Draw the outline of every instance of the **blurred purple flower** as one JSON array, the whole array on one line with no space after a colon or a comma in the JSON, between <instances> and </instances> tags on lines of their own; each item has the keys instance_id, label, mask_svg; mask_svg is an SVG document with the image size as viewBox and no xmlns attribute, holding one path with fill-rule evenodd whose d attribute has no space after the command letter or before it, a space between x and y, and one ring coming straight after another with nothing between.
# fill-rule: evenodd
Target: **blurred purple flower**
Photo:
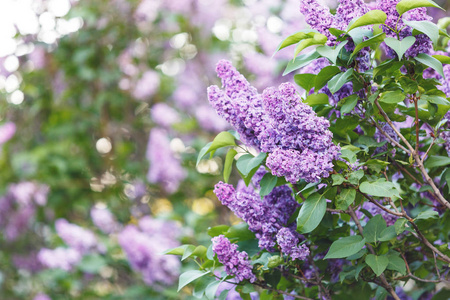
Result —
<instances>
[{"instance_id":1,"label":"blurred purple flower","mask_svg":"<svg viewBox=\"0 0 450 300\"><path fill-rule=\"evenodd\" d=\"M0 126L0 146L9 140L13 137L16 131L16 126L15 124L11 122L8 122Z\"/></svg>"},{"instance_id":2,"label":"blurred purple flower","mask_svg":"<svg viewBox=\"0 0 450 300\"><path fill-rule=\"evenodd\" d=\"M132 94L136 99L141 100L147 100L156 93L159 87L160 83L160 79L158 73L152 70L149 70L144 73L143 73L141 77L136 83L132 92Z\"/></svg>"},{"instance_id":3,"label":"blurred purple flower","mask_svg":"<svg viewBox=\"0 0 450 300\"><path fill-rule=\"evenodd\" d=\"M167 128L176 123L180 122L181 119L177 111L165 103L156 103L156 104L152 106L151 113L151 117L154 122L159 126L166 128Z\"/></svg>"},{"instance_id":4,"label":"blurred purple flower","mask_svg":"<svg viewBox=\"0 0 450 300\"><path fill-rule=\"evenodd\" d=\"M108 234L112 233L116 230L117 230L119 226L110 210L106 208L92 207L90 213L93 222L96 227L106 234Z\"/></svg>"},{"instance_id":5,"label":"blurred purple flower","mask_svg":"<svg viewBox=\"0 0 450 300\"><path fill-rule=\"evenodd\" d=\"M90 230L86 229L74 224L69 223L66 219L59 219L55 221L55 226L57 233L66 244L71 247L78 251L80 254L84 254L96 249L98 245L97 240L95 236Z\"/></svg>"},{"instance_id":6,"label":"blurred purple flower","mask_svg":"<svg viewBox=\"0 0 450 300\"><path fill-rule=\"evenodd\" d=\"M67 271L71 271L74 266L81 261L82 255L76 250L72 248L67 248L59 247L55 249L50 249L44 248L39 251L38 256L39 261L46 267L50 269L61 269Z\"/></svg>"}]
</instances>

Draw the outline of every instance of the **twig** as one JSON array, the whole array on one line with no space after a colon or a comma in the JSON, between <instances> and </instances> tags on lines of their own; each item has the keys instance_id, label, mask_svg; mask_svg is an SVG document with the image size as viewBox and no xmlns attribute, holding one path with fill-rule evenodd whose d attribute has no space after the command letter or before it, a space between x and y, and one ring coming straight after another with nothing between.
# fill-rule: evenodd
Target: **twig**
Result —
<instances>
[{"instance_id":1,"label":"twig","mask_svg":"<svg viewBox=\"0 0 450 300\"><path fill-rule=\"evenodd\" d=\"M421 162L423 163L428 154L430 150L434 144L435 142L435 138L433 138L433 140L429 147L423 156L422 155Z\"/></svg>"},{"instance_id":2,"label":"twig","mask_svg":"<svg viewBox=\"0 0 450 300\"><path fill-rule=\"evenodd\" d=\"M348 214L348 212L349 211L336 209L326 208L326 211L334 213L344 213Z\"/></svg>"},{"instance_id":3,"label":"twig","mask_svg":"<svg viewBox=\"0 0 450 300\"><path fill-rule=\"evenodd\" d=\"M313 258L311 256L310 258L310 262L313 267L314 273L316 277L318 286L320 291L322 292L325 299L326 300L331 300L331 296L329 293L328 289L323 286L321 278L319 272L317 271L318 269L314 262Z\"/></svg>"},{"instance_id":4,"label":"twig","mask_svg":"<svg viewBox=\"0 0 450 300\"><path fill-rule=\"evenodd\" d=\"M410 153L410 151L409 151L404 147L396 141L388 134L381 128L375 120L371 119L374 124L380 132L381 133L387 138L388 138L391 143L400 148L407 153Z\"/></svg>"},{"instance_id":5,"label":"twig","mask_svg":"<svg viewBox=\"0 0 450 300\"><path fill-rule=\"evenodd\" d=\"M388 209L379 203L371 197L368 195L362 192L355 186L353 186L355 189L367 199L371 202L377 206L381 209L390 214L401 217L403 216L403 214L399 212L395 212Z\"/></svg>"},{"instance_id":6,"label":"twig","mask_svg":"<svg viewBox=\"0 0 450 300\"><path fill-rule=\"evenodd\" d=\"M414 102L415 108L415 120L416 134L416 138L415 153L418 153L419 151L419 132L420 130L418 112L418 99L414 94L411 100L415 101Z\"/></svg>"},{"instance_id":7,"label":"twig","mask_svg":"<svg viewBox=\"0 0 450 300\"><path fill-rule=\"evenodd\" d=\"M401 300L396 293L394 289L390 285L387 281L384 275L384 273L382 273L379 277L381 281L382 285L391 295L395 300ZM351 217L355 223L362 237L363 237L363 229L356 215L351 206L350 205L348 209ZM376 254L372 246L373 245L367 244L367 247L372 254L376 256Z\"/></svg>"}]
</instances>

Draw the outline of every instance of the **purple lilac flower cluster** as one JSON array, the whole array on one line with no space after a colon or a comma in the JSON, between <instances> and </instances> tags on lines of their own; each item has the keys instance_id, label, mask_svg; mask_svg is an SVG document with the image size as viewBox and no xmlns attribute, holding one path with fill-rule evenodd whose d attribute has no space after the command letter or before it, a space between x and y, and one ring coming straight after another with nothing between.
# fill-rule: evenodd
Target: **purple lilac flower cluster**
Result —
<instances>
[{"instance_id":1,"label":"purple lilac flower cluster","mask_svg":"<svg viewBox=\"0 0 450 300\"><path fill-rule=\"evenodd\" d=\"M15 124L11 122L8 122L0 126L0 146L9 140L13 137L16 131L16 126Z\"/></svg>"},{"instance_id":2,"label":"purple lilac flower cluster","mask_svg":"<svg viewBox=\"0 0 450 300\"><path fill-rule=\"evenodd\" d=\"M95 226L100 229L103 233L108 234L115 232L119 226L119 225L115 219L114 215L112 214L110 210L105 207L92 207L90 212L91 218Z\"/></svg>"},{"instance_id":3,"label":"purple lilac flower cluster","mask_svg":"<svg viewBox=\"0 0 450 300\"><path fill-rule=\"evenodd\" d=\"M61 269L67 271L71 271L75 265L76 265L81 261L82 257L79 251L72 248L57 247L59 248L51 249L43 248L39 251L38 255L38 259L43 266L50 269Z\"/></svg>"},{"instance_id":4,"label":"purple lilac flower cluster","mask_svg":"<svg viewBox=\"0 0 450 300\"><path fill-rule=\"evenodd\" d=\"M373 216L377 215L381 215L384 219L386 222L388 226L394 225L398 217L388 213L383 210L376 205L370 202L366 201L363 205L362 208L366 210ZM359 218L360 218L364 215L361 211L357 211L356 213L358 217ZM365 216L365 220L368 221L368 217Z\"/></svg>"},{"instance_id":5,"label":"purple lilac flower cluster","mask_svg":"<svg viewBox=\"0 0 450 300\"><path fill-rule=\"evenodd\" d=\"M214 191L221 203L229 208L236 216L248 223L250 231L254 232L259 241L259 248L272 251L276 244L275 235L284 226L288 226L287 222L292 214L298 206L292 195L292 190L287 186L283 186L275 187L273 191L262 199L252 186L246 187L241 180L236 191L232 185L220 182L216 185Z\"/></svg>"},{"instance_id":6,"label":"purple lilac flower cluster","mask_svg":"<svg viewBox=\"0 0 450 300\"><path fill-rule=\"evenodd\" d=\"M374 151L374 155L385 152L388 150L388 143L392 144L390 140L383 134L377 129L374 135L374 138L379 142L387 141L387 143L381 147L379 147ZM397 142L399 141L399 137L388 123L382 123L380 127L391 139ZM393 151L392 155L394 155L396 150L395 151L395 147L392 151Z\"/></svg>"},{"instance_id":7,"label":"purple lilac flower cluster","mask_svg":"<svg viewBox=\"0 0 450 300\"><path fill-rule=\"evenodd\" d=\"M37 184L33 182L22 182L15 184L11 184L8 188L7 193L0 198L0 227L7 241L15 241L18 237L26 232L34 217L37 207L45 205L47 200L47 195L49 190L48 186Z\"/></svg>"},{"instance_id":8,"label":"purple lilac flower cluster","mask_svg":"<svg viewBox=\"0 0 450 300\"><path fill-rule=\"evenodd\" d=\"M157 220L147 216L139 220L138 225L128 225L119 233L118 238L119 243L128 258L130 264L133 269L141 273L145 283L156 287L160 284L167 285L171 285L177 280L181 266L178 258L174 256L160 254L166 250L180 245L176 239L179 233L179 229L174 222Z\"/></svg>"},{"instance_id":9,"label":"purple lilac flower cluster","mask_svg":"<svg viewBox=\"0 0 450 300\"><path fill-rule=\"evenodd\" d=\"M241 282L246 279L253 283L256 279L256 276L252 272L252 266L250 261L248 258L248 254L244 251L241 252L236 249L238 248L237 244L232 244L224 235L220 235L212 238L212 249L217 255L219 261L224 265L226 273L229 275L234 275L237 281Z\"/></svg>"},{"instance_id":10,"label":"purple lilac flower cluster","mask_svg":"<svg viewBox=\"0 0 450 300\"><path fill-rule=\"evenodd\" d=\"M330 12L329 8L322 5L316 0L300 0L300 11L305 18L306 23L310 25L314 29L327 36L329 45L333 45L336 37L332 35L329 31L330 28L338 28L338 23L335 16Z\"/></svg>"},{"instance_id":11,"label":"purple lilac flower cluster","mask_svg":"<svg viewBox=\"0 0 450 300\"><path fill-rule=\"evenodd\" d=\"M302 260L306 259L310 252L305 244L298 246L300 239L300 235L295 231L285 227L278 232L276 236L278 245L279 245L282 252L290 256L293 261L297 259Z\"/></svg>"},{"instance_id":12,"label":"purple lilac flower cluster","mask_svg":"<svg viewBox=\"0 0 450 300\"><path fill-rule=\"evenodd\" d=\"M407 12L400 17L396 9L396 6L400 0L377 0L377 9L384 11L387 15L386 25L382 25L383 31L390 37L397 37L397 34L392 30L397 28L402 29L399 33L399 39L401 40L408 36L412 36L413 29L411 27L404 24L403 20L410 21L429 21L433 19L427 15L427 10L423 7L414 9ZM405 56L408 57L414 57L421 53L428 53L433 49L431 40L425 34L420 34L415 36L416 42L406 51ZM395 52L386 45L386 49L387 55L391 57L395 57Z\"/></svg>"},{"instance_id":13,"label":"purple lilac flower cluster","mask_svg":"<svg viewBox=\"0 0 450 300\"><path fill-rule=\"evenodd\" d=\"M332 134L328 129L329 121L316 115L312 108L302 102L295 89L294 85L290 83L282 83L278 89L266 88L261 96L233 66L229 61L221 60L217 66L217 74L222 79L223 91L216 86L211 86L208 90L209 101L219 114L239 132L242 141L249 146L253 146L264 152L268 152L267 165L271 170L272 174L278 176L285 176L288 181L295 183L301 179L310 182L316 182L322 177L328 177L332 167L332 160L337 158L340 148L332 143Z\"/></svg>"},{"instance_id":14,"label":"purple lilac flower cluster","mask_svg":"<svg viewBox=\"0 0 450 300\"><path fill-rule=\"evenodd\" d=\"M178 188L181 181L185 178L186 174L180 163L179 159L176 158L170 147L170 142L165 131L159 128L155 128L151 130L147 147L146 157L150 164L149 170L147 176L148 181L152 183L160 183L168 193L174 193Z\"/></svg>"}]
</instances>

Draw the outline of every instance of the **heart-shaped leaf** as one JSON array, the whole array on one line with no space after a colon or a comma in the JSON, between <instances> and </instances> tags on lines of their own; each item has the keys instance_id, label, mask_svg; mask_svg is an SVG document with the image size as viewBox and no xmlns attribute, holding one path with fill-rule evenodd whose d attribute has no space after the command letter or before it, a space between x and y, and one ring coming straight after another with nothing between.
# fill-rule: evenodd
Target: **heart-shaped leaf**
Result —
<instances>
[{"instance_id":1,"label":"heart-shaped leaf","mask_svg":"<svg viewBox=\"0 0 450 300\"><path fill-rule=\"evenodd\" d=\"M416 39L416 38L412 36L409 36L404 38L404 39L400 41L396 39L392 38L389 37L384 40L386 44L396 52L399 59L400 60L401 60L405 52L415 43Z\"/></svg>"}]
</instances>

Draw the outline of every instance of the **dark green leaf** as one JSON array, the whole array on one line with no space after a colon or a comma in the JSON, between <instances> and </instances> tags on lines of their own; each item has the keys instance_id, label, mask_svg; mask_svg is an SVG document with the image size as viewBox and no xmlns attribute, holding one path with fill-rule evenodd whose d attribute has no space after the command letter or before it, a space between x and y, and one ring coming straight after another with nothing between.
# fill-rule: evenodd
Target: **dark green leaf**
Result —
<instances>
[{"instance_id":1,"label":"dark green leaf","mask_svg":"<svg viewBox=\"0 0 450 300\"><path fill-rule=\"evenodd\" d=\"M225 234L226 237L230 239L236 239L240 241L244 241L252 239L256 238L255 237L254 233L249 230L248 228L248 224L243 222L235 225L231 226Z\"/></svg>"},{"instance_id":2,"label":"dark green leaf","mask_svg":"<svg viewBox=\"0 0 450 300\"><path fill-rule=\"evenodd\" d=\"M395 185L391 182L389 182L384 179L378 179L378 180L374 182L370 182L366 181L361 184L360 187L361 192L366 193L373 196L384 197L394 197L392 196L400 197L399 192Z\"/></svg>"},{"instance_id":3,"label":"dark green leaf","mask_svg":"<svg viewBox=\"0 0 450 300\"><path fill-rule=\"evenodd\" d=\"M385 38L386 34L384 33L380 33L361 43L357 45L351 55L351 57L353 57L362 49L382 42Z\"/></svg>"},{"instance_id":4,"label":"dark green leaf","mask_svg":"<svg viewBox=\"0 0 450 300\"><path fill-rule=\"evenodd\" d=\"M344 114L351 112L356 105L358 100L358 95L354 94L341 100L339 103L343 102L341 109L341 113Z\"/></svg>"},{"instance_id":5,"label":"dark green leaf","mask_svg":"<svg viewBox=\"0 0 450 300\"><path fill-rule=\"evenodd\" d=\"M301 233L308 233L314 230L320 223L326 211L326 200L324 196L318 193L314 193L307 198L301 208L297 220L297 230Z\"/></svg>"},{"instance_id":6,"label":"dark green leaf","mask_svg":"<svg viewBox=\"0 0 450 300\"><path fill-rule=\"evenodd\" d=\"M365 244L365 239L358 235L356 236L351 236L342 238L332 243L328 252L324 259L341 258L348 257L357 253L362 249Z\"/></svg>"},{"instance_id":7,"label":"dark green leaf","mask_svg":"<svg viewBox=\"0 0 450 300\"><path fill-rule=\"evenodd\" d=\"M315 85L314 87L316 92L317 92L323 87L327 84L327 82L337 74L341 72L339 68L335 66L328 66L324 68L318 73L318 74L315 81Z\"/></svg>"},{"instance_id":8,"label":"dark green leaf","mask_svg":"<svg viewBox=\"0 0 450 300\"><path fill-rule=\"evenodd\" d=\"M315 78L316 80L317 75L313 74L306 73L302 74L296 74L294 77L294 81L307 92L309 92L313 87L314 89Z\"/></svg>"},{"instance_id":9,"label":"dark green leaf","mask_svg":"<svg viewBox=\"0 0 450 300\"><path fill-rule=\"evenodd\" d=\"M342 87L345 83L349 82L351 77L353 73L353 69L351 68L346 71L346 72L335 75L328 83L328 87L331 93L335 93L342 88Z\"/></svg>"},{"instance_id":10,"label":"dark green leaf","mask_svg":"<svg viewBox=\"0 0 450 300\"><path fill-rule=\"evenodd\" d=\"M387 269L397 271L404 275L406 274L406 265L403 259L398 256L399 255L393 254L389 254L387 255L389 262L387 268Z\"/></svg>"},{"instance_id":11,"label":"dark green leaf","mask_svg":"<svg viewBox=\"0 0 450 300\"><path fill-rule=\"evenodd\" d=\"M437 167L446 166L450 164L450 157L446 156L438 156L434 155L429 157L426 159L425 166L428 168L433 168Z\"/></svg>"},{"instance_id":12,"label":"dark green leaf","mask_svg":"<svg viewBox=\"0 0 450 300\"><path fill-rule=\"evenodd\" d=\"M354 189L342 189L340 193L337 196L337 200L336 198L337 203L336 208L338 209L345 210L354 202L356 195L356 190Z\"/></svg>"},{"instance_id":13,"label":"dark green leaf","mask_svg":"<svg viewBox=\"0 0 450 300\"><path fill-rule=\"evenodd\" d=\"M386 222L382 216L383 215L376 215L368 221L368 222L364 228L363 233L363 235L368 243L375 243L381 235L381 232L387 228Z\"/></svg>"},{"instance_id":14,"label":"dark green leaf","mask_svg":"<svg viewBox=\"0 0 450 300\"><path fill-rule=\"evenodd\" d=\"M405 226L407 222L407 220L403 218L401 218L397 220L394 225L397 236L405 230Z\"/></svg>"},{"instance_id":15,"label":"dark green leaf","mask_svg":"<svg viewBox=\"0 0 450 300\"><path fill-rule=\"evenodd\" d=\"M395 230L395 226L390 226L386 228L385 228L380 234L378 238L379 241L388 241L396 237L397 235Z\"/></svg>"},{"instance_id":16,"label":"dark green leaf","mask_svg":"<svg viewBox=\"0 0 450 300\"><path fill-rule=\"evenodd\" d=\"M297 57L293 60L289 61L287 66L283 74L283 76L284 76L307 65L312 61L316 59L320 56L316 51L314 51L307 54L304 54Z\"/></svg>"},{"instance_id":17,"label":"dark green leaf","mask_svg":"<svg viewBox=\"0 0 450 300\"><path fill-rule=\"evenodd\" d=\"M269 194L277 184L278 178L279 177L274 176L270 173L266 173L263 177L260 182L261 189L260 190L260 194L261 196L265 196Z\"/></svg>"},{"instance_id":18,"label":"dark green leaf","mask_svg":"<svg viewBox=\"0 0 450 300\"><path fill-rule=\"evenodd\" d=\"M382 93L379 99L379 102L390 103L398 103L404 101L404 100L406 97L406 95L400 90L396 90L392 91L389 91Z\"/></svg>"},{"instance_id":19,"label":"dark green leaf","mask_svg":"<svg viewBox=\"0 0 450 300\"><path fill-rule=\"evenodd\" d=\"M345 178L340 174L332 174L333 185L338 185L342 184L345 180Z\"/></svg>"},{"instance_id":20,"label":"dark green leaf","mask_svg":"<svg viewBox=\"0 0 450 300\"><path fill-rule=\"evenodd\" d=\"M445 76L443 71L443 67L441 62L435 58L429 55L424 53L420 53L415 57L415 61L416 60L435 70L445 79Z\"/></svg>"},{"instance_id":21,"label":"dark green leaf","mask_svg":"<svg viewBox=\"0 0 450 300\"><path fill-rule=\"evenodd\" d=\"M429 218L435 219L439 218L439 215L437 211L431 210L427 210L420 213L419 214L416 218L416 220L417 220L424 219L422 220L431 219Z\"/></svg>"}]
</instances>

